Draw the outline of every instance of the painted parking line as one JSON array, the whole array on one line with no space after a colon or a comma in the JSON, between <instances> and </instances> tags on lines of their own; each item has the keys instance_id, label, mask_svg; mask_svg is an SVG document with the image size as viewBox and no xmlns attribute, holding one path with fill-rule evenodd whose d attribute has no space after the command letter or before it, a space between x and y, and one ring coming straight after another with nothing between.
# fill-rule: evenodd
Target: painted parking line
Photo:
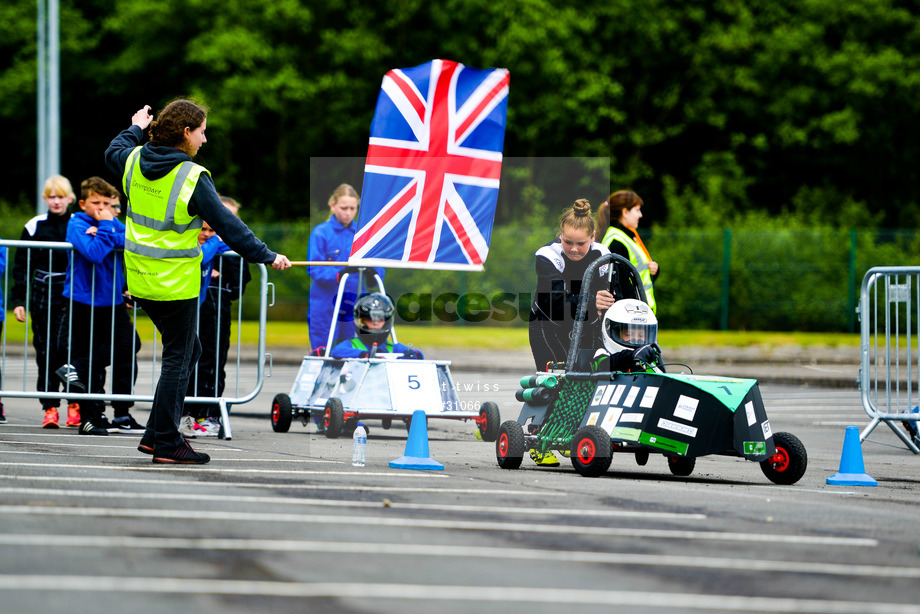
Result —
<instances>
[{"instance_id":1,"label":"painted parking line","mask_svg":"<svg viewBox=\"0 0 920 614\"><path fill-rule=\"evenodd\" d=\"M605 527L549 524L492 522L370 516L310 514L309 519L311 525L326 524L391 527L421 529L440 529L491 532L511 532L549 534L587 535L651 539L671 539L755 543L786 544L800 546L876 547L879 543L876 539L770 533L749 533ZM76 517L178 519L189 521L269 522L304 523L305 517L301 514L254 513L213 510L151 509L125 508L121 509L14 505L0 505L0 514L13 515L42 515Z\"/></svg>"},{"instance_id":2,"label":"painted parking line","mask_svg":"<svg viewBox=\"0 0 920 614\"><path fill-rule=\"evenodd\" d=\"M262 497L197 493L148 493L140 492L33 488L0 487L0 494L13 494L46 497L50 496L101 499L142 499L196 501L216 501L236 503L253 503L273 505L300 505L322 507L344 507L375 508L388 507L394 509L464 513L544 515L589 517L630 518L682 520L703 520L707 518L705 514L615 510L602 510L538 507L534 508L436 504L405 503L395 502L337 500L282 497Z\"/></svg>"},{"instance_id":3,"label":"painted parking line","mask_svg":"<svg viewBox=\"0 0 920 614\"><path fill-rule=\"evenodd\" d=\"M445 479L450 475L427 473L409 473L350 471L289 470L281 469L238 469L209 467L202 465L183 465L173 466L167 465L157 466L152 464L115 466L78 464L28 463L0 462L0 466L8 466L16 468L56 468L86 470L135 471L174 472L209 473L227 473L256 474L267 473L273 475L317 475L385 477Z\"/></svg>"},{"instance_id":4,"label":"painted parking line","mask_svg":"<svg viewBox=\"0 0 920 614\"><path fill-rule=\"evenodd\" d=\"M514 586L452 585L434 585L354 582L314 583L259 581L175 578L150 578L103 576L0 575L0 590L23 591L60 591L237 595L304 598L315 597L365 599L378 599L506 603L546 603L566 605L607 605L615 607L680 608L707 611L762 611L805 614L820 613L849 614L919 614L920 607L908 604L828 600L664 592L660 591L612 591Z\"/></svg>"},{"instance_id":5,"label":"painted parking line","mask_svg":"<svg viewBox=\"0 0 920 614\"><path fill-rule=\"evenodd\" d=\"M70 535L63 541L60 535L0 535L0 546L22 546L48 548L153 549L182 550L314 553L374 556L411 556L445 558L476 558L506 560L543 561L631 566L674 567L728 571L828 575L851 577L870 577L920 579L920 568L893 566L718 557L642 554L631 552L593 552L550 549L393 543L348 542L308 540L238 539Z\"/></svg>"},{"instance_id":6,"label":"painted parking line","mask_svg":"<svg viewBox=\"0 0 920 614\"><path fill-rule=\"evenodd\" d=\"M414 493L493 495L505 496L568 497L570 493L547 490L534 490L530 491L484 488L467 488L416 487L326 484L278 483L221 482L212 484L203 483L199 481L163 480L140 478L134 483L148 485L168 485L172 487L188 486L198 489L213 487L221 489L230 488L301 490L324 491L355 491ZM0 474L0 482L7 480L19 480L33 482L39 481L77 483L111 483L124 484L124 478L114 478L71 476L28 476Z\"/></svg>"},{"instance_id":7,"label":"painted parking line","mask_svg":"<svg viewBox=\"0 0 920 614\"><path fill-rule=\"evenodd\" d=\"M212 456L212 460L220 462L261 462L284 463L315 463L342 464L346 462L312 457L288 458L283 459L271 458L219 458L212 455L228 450L224 448L211 448L195 445L198 450L207 450ZM81 454L60 452L5 450L0 450L0 457L5 454L14 455L49 456L60 456L78 459L132 459L145 458L138 455L136 446L124 449L136 452L130 456L123 455L101 454ZM231 451L244 452L240 448ZM29 445L36 445L31 441ZM42 445L53 445L43 443Z\"/></svg>"}]
</instances>

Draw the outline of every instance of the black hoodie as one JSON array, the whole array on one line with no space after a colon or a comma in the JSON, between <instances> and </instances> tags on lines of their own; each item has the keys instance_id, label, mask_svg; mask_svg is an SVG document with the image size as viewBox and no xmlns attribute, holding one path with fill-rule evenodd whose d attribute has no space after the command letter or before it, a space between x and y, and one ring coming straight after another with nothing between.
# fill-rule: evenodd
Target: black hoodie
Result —
<instances>
[{"instance_id":1,"label":"black hoodie","mask_svg":"<svg viewBox=\"0 0 920 614\"><path fill-rule=\"evenodd\" d=\"M203 218L225 243L246 260L257 263L271 264L277 255L258 239L246 225L223 205L216 190L211 175L202 172L189 203L189 213ZM185 153L172 147L158 146L149 142L144 145L140 155L140 169L143 176L154 181L170 173L178 164L192 159ZM139 126L133 125L113 139L106 151L105 158L108 168L119 178L123 177L128 157L135 147L143 140L144 132Z\"/></svg>"}]
</instances>

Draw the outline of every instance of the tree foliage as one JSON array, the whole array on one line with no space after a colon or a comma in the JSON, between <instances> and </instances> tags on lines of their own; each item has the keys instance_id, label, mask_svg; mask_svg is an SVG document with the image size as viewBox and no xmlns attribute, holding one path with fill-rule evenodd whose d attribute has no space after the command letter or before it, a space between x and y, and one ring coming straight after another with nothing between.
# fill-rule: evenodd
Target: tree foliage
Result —
<instances>
[{"instance_id":1,"label":"tree foliage","mask_svg":"<svg viewBox=\"0 0 920 614\"><path fill-rule=\"evenodd\" d=\"M362 157L381 78L387 70L445 57L478 67L503 66L512 72L506 156L602 156L610 158L611 188L632 187L648 202L646 221L695 226L722 226L755 210L774 215L792 213L833 225L915 226L920 223L917 118L920 105L920 20L914 3L897 0L618 0L584 0L576 4L551 0L478 0L346 2L342 0L163 0L155 4L124 0L61 0L63 172L76 182L92 174L108 175L101 158L106 145L143 103L158 109L177 95L197 95L210 105L208 142L199 159L213 171L220 189L250 204L247 215L292 220L308 216L307 187L312 180L361 182L359 178L313 178L309 172L311 157ZM31 201L35 183L35 5L6 2L0 12L0 126L14 155L0 197L9 202ZM511 196L518 208L500 208L499 223L522 218L525 200ZM586 195L598 203L606 194Z\"/></svg>"}]
</instances>

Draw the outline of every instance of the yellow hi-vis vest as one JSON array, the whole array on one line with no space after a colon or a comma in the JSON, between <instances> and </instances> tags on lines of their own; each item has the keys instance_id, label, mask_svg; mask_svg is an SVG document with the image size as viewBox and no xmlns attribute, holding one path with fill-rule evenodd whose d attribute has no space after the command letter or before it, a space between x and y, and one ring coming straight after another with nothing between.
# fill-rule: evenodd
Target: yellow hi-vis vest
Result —
<instances>
[{"instance_id":1,"label":"yellow hi-vis vest","mask_svg":"<svg viewBox=\"0 0 920 614\"><path fill-rule=\"evenodd\" d=\"M629 255L630 262L635 266L639 273L645 292L647 299L647 303L656 314L657 312L657 306L653 291L652 276L649 267L649 260L645 253L635 242L631 237L618 228L611 226L604 235L602 242L605 246L609 247L614 240L618 241L626 247Z\"/></svg>"},{"instance_id":2,"label":"yellow hi-vis vest","mask_svg":"<svg viewBox=\"0 0 920 614\"><path fill-rule=\"evenodd\" d=\"M181 162L167 175L155 181L143 177L140 168L140 154L142 147L136 147L128 157L123 178L123 188L128 200L125 247L125 267L129 292L134 296L154 300L179 300L199 297L202 253L198 241L199 230L202 226L202 220L188 212L188 204L201 173L208 173L207 169L190 161Z\"/></svg>"}]
</instances>

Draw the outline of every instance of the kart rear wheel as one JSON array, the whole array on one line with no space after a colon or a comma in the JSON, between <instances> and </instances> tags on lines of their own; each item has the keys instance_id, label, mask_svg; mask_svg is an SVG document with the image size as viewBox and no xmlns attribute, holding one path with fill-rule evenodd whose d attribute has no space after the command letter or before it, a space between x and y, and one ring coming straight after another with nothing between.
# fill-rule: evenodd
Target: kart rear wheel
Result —
<instances>
[{"instance_id":1,"label":"kart rear wheel","mask_svg":"<svg viewBox=\"0 0 920 614\"><path fill-rule=\"evenodd\" d=\"M792 485L802 478L807 468L807 455L804 445L797 437L787 432L778 432L773 435L776 451L774 455L760 463L762 471L771 482L781 485Z\"/></svg>"},{"instance_id":2,"label":"kart rear wheel","mask_svg":"<svg viewBox=\"0 0 920 614\"><path fill-rule=\"evenodd\" d=\"M685 477L691 475L695 467L696 458L692 458L668 455L667 458L669 468L672 474L676 476Z\"/></svg>"},{"instance_id":3,"label":"kart rear wheel","mask_svg":"<svg viewBox=\"0 0 920 614\"><path fill-rule=\"evenodd\" d=\"M344 411L342 403L339 399L334 397L328 399L325 405L323 418L324 424L324 433L327 438L334 439L340 436L344 426Z\"/></svg>"},{"instance_id":4,"label":"kart rear wheel","mask_svg":"<svg viewBox=\"0 0 920 614\"><path fill-rule=\"evenodd\" d=\"M609 434L598 426L587 426L578 430L572 440L571 449L571 462L578 473L586 477L596 477L606 473L612 461L612 444Z\"/></svg>"},{"instance_id":5,"label":"kart rear wheel","mask_svg":"<svg viewBox=\"0 0 920 614\"><path fill-rule=\"evenodd\" d=\"M271 411L271 421L274 432L288 432L292 422L293 415L293 411L290 398L288 394L279 393L273 399Z\"/></svg>"},{"instance_id":6,"label":"kart rear wheel","mask_svg":"<svg viewBox=\"0 0 920 614\"><path fill-rule=\"evenodd\" d=\"M501 423L500 413L496 403L489 401L482 404L480 411L480 420L478 425L482 440L488 442L495 441L498 436Z\"/></svg>"},{"instance_id":7,"label":"kart rear wheel","mask_svg":"<svg viewBox=\"0 0 920 614\"><path fill-rule=\"evenodd\" d=\"M500 425L496 439L496 457L499 466L504 469L516 469L520 467L522 462L525 446L523 429L519 423L515 421L509 420Z\"/></svg>"}]
</instances>

